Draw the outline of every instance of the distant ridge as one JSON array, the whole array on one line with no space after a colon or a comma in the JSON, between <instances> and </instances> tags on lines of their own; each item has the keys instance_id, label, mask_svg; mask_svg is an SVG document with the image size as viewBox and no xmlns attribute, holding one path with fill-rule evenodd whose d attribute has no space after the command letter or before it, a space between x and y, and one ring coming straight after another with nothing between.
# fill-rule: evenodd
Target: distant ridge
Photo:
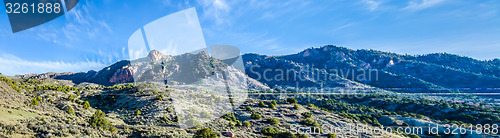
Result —
<instances>
[{"instance_id":1,"label":"distant ridge","mask_svg":"<svg viewBox=\"0 0 500 138\"><path fill-rule=\"evenodd\" d=\"M482 61L467 57L444 53L440 53L414 56L398 54L373 50L366 50L364 49L356 50L330 45L317 48L310 48L296 54L285 55L281 56L271 56L255 54L245 54L243 57L247 67L246 71L249 76L271 86L288 86L292 87L296 86L296 82L290 81L271 81L262 79L258 79L259 76L252 72L252 68L259 74L263 74L265 70L273 70L280 69L284 70L292 68L311 68L319 70L323 70L330 74L333 74L341 78L337 82L329 80L329 83L337 83L349 81L352 83L359 83L379 88L388 89L405 89L402 91L423 92L454 92L461 91L466 88L480 88L476 92L482 92L482 88L486 89L484 92L490 92L495 90L486 90L489 88L500 88L500 59ZM316 87L325 82L319 80L310 79L302 81L300 87ZM370 81L359 76L364 72L377 72L372 74ZM266 72L275 74L267 74L270 76L276 76L276 72ZM289 78L299 73L287 74ZM373 74L378 74L378 79L372 79L376 78ZM354 73L345 73L354 70ZM345 74L339 73L341 71Z\"/></svg>"}]
</instances>

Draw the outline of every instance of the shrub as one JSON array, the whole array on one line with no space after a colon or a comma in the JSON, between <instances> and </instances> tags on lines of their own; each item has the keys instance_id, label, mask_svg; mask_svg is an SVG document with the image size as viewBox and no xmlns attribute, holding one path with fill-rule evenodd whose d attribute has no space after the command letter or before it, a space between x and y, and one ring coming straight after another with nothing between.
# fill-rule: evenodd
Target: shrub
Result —
<instances>
[{"instance_id":1,"label":"shrub","mask_svg":"<svg viewBox=\"0 0 500 138\"><path fill-rule=\"evenodd\" d=\"M85 101L83 107L86 109L90 108L90 105L88 101Z\"/></svg>"},{"instance_id":2,"label":"shrub","mask_svg":"<svg viewBox=\"0 0 500 138\"><path fill-rule=\"evenodd\" d=\"M374 120L372 125L375 126L383 126L376 120Z\"/></svg>"},{"instance_id":3,"label":"shrub","mask_svg":"<svg viewBox=\"0 0 500 138\"><path fill-rule=\"evenodd\" d=\"M301 124L309 126L319 126L319 124L315 121L314 121L311 119L307 119L303 120L299 123Z\"/></svg>"},{"instance_id":4,"label":"shrub","mask_svg":"<svg viewBox=\"0 0 500 138\"><path fill-rule=\"evenodd\" d=\"M269 104L277 105L277 104L276 100L271 100L273 101Z\"/></svg>"},{"instance_id":5,"label":"shrub","mask_svg":"<svg viewBox=\"0 0 500 138\"><path fill-rule=\"evenodd\" d=\"M305 112L300 114L306 118L309 118L313 116L314 115L310 112Z\"/></svg>"},{"instance_id":6,"label":"shrub","mask_svg":"<svg viewBox=\"0 0 500 138\"><path fill-rule=\"evenodd\" d=\"M74 102L76 97L77 96L71 95L69 95L67 99L69 101L70 101Z\"/></svg>"},{"instance_id":7,"label":"shrub","mask_svg":"<svg viewBox=\"0 0 500 138\"><path fill-rule=\"evenodd\" d=\"M316 108L314 104L308 104L307 106L312 108Z\"/></svg>"},{"instance_id":8,"label":"shrub","mask_svg":"<svg viewBox=\"0 0 500 138\"><path fill-rule=\"evenodd\" d=\"M412 138L420 138L418 135L414 134L410 134L409 137Z\"/></svg>"},{"instance_id":9,"label":"shrub","mask_svg":"<svg viewBox=\"0 0 500 138\"><path fill-rule=\"evenodd\" d=\"M89 123L94 127L102 127L104 131L105 130L108 130L112 132L114 132L116 130L111 124L105 117L106 116L105 113L100 110L97 110L93 115L91 118Z\"/></svg>"},{"instance_id":10,"label":"shrub","mask_svg":"<svg viewBox=\"0 0 500 138\"><path fill-rule=\"evenodd\" d=\"M297 138L308 138L306 134L298 134Z\"/></svg>"},{"instance_id":11,"label":"shrub","mask_svg":"<svg viewBox=\"0 0 500 138\"><path fill-rule=\"evenodd\" d=\"M259 102L258 106L261 107L265 107L265 106L264 102L260 101L262 102Z\"/></svg>"},{"instance_id":12,"label":"shrub","mask_svg":"<svg viewBox=\"0 0 500 138\"><path fill-rule=\"evenodd\" d=\"M251 124L247 121L245 121L245 123L244 121L242 125L246 127L251 127Z\"/></svg>"},{"instance_id":13,"label":"shrub","mask_svg":"<svg viewBox=\"0 0 500 138\"><path fill-rule=\"evenodd\" d=\"M37 98L36 98L38 101L42 101L42 97L41 96L37 96Z\"/></svg>"},{"instance_id":14,"label":"shrub","mask_svg":"<svg viewBox=\"0 0 500 138\"><path fill-rule=\"evenodd\" d=\"M166 123L170 122L169 121L167 117L163 116L161 119L161 121L165 122Z\"/></svg>"},{"instance_id":15,"label":"shrub","mask_svg":"<svg viewBox=\"0 0 500 138\"><path fill-rule=\"evenodd\" d=\"M137 116L140 116L141 114L140 110L137 110L133 113Z\"/></svg>"},{"instance_id":16,"label":"shrub","mask_svg":"<svg viewBox=\"0 0 500 138\"><path fill-rule=\"evenodd\" d=\"M327 133L327 138L336 138L336 134L334 133L329 133L328 135Z\"/></svg>"},{"instance_id":17,"label":"shrub","mask_svg":"<svg viewBox=\"0 0 500 138\"><path fill-rule=\"evenodd\" d=\"M246 106L246 111L252 111L253 110L250 106Z\"/></svg>"},{"instance_id":18,"label":"shrub","mask_svg":"<svg viewBox=\"0 0 500 138\"><path fill-rule=\"evenodd\" d=\"M235 121L236 125L237 126L242 126L242 123L238 120Z\"/></svg>"},{"instance_id":19,"label":"shrub","mask_svg":"<svg viewBox=\"0 0 500 138\"><path fill-rule=\"evenodd\" d=\"M279 132L278 128L272 127L265 127L260 131L263 135L270 136L274 136L279 134Z\"/></svg>"},{"instance_id":20,"label":"shrub","mask_svg":"<svg viewBox=\"0 0 500 138\"><path fill-rule=\"evenodd\" d=\"M80 99L76 99L74 102L78 104L82 104L83 103Z\"/></svg>"},{"instance_id":21,"label":"shrub","mask_svg":"<svg viewBox=\"0 0 500 138\"><path fill-rule=\"evenodd\" d=\"M291 104L296 104L298 101L294 98L287 98L287 102Z\"/></svg>"},{"instance_id":22,"label":"shrub","mask_svg":"<svg viewBox=\"0 0 500 138\"><path fill-rule=\"evenodd\" d=\"M66 110L66 113L73 115L75 115L74 110L71 106Z\"/></svg>"},{"instance_id":23,"label":"shrub","mask_svg":"<svg viewBox=\"0 0 500 138\"><path fill-rule=\"evenodd\" d=\"M280 123L279 119L275 118L270 118L266 121L270 124L273 125L278 125Z\"/></svg>"},{"instance_id":24,"label":"shrub","mask_svg":"<svg viewBox=\"0 0 500 138\"><path fill-rule=\"evenodd\" d=\"M199 130L198 130L195 134L194 138L217 138L217 134L212 132L212 130L208 128L204 128Z\"/></svg>"},{"instance_id":25,"label":"shrub","mask_svg":"<svg viewBox=\"0 0 500 138\"><path fill-rule=\"evenodd\" d=\"M223 118L229 121L235 121L236 123L237 120L233 113L229 113L225 115L224 114Z\"/></svg>"},{"instance_id":26,"label":"shrub","mask_svg":"<svg viewBox=\"0 0 500 138\"><path fill-rule=\"evenodd\" d=\"M236 126L235 125L235 123L231 122L229 122L227 126L232 127Z\"/></svg>"},{"instance_id":27,"label":"shrub","mask_svg":"<svg viewBox=\"0 0 500 138\"><path fill-rule=\"evenodd\" d=\"M294 109L297 110L299 109L299 106L298 105L294 105Z\"/></svg>"},{"instance_id":28,"label":"shrub","mask_svg":"<svg viewBox=\"0 0 500 138\"><path fill-rule=\"evenodd\" d=\"M167 111L170 112L174 111L173 110L172 108L168 107L167 106Z\"/></svg>"},{"instance_id":29,"label":"shrub","mask_svg":"<svg viewBox=\"0 0 500 138\"><path fill-rule=\"evenodd\" d=\"M275 108L275 105L274 104L270 104L269 107L270 108Z\"/></svg>"},{"instance_id":30,"label":"shrub","mask_svg":"<svg viewBox=\"0 0 500 138\"><path fill-rule=\"evenodd\" d=\"M175 122L179 122L180 120L178 116L175 116L173 121Z\"/></svg>"},{"instance_id":31,"label":"shrub","mask_svg":"<svg viewBox=\"0 0 500 138\"><path fill-rule=\"evenodd\" d=\"M31 101L31 104L37 106L35 105L39 105L39 103L37 99L35 98L34 97Z\"/></svg>"},{"instance_id":32,"label":"shrub","mask_svg":"<svg viewBox=\"0 0 500 138\"><path fill-rule=\"evenodd\" d=\"M263 117L258 113L254 112L251 114L251 118L254 119L260 119Z\"/></svg>"}]
</instances>

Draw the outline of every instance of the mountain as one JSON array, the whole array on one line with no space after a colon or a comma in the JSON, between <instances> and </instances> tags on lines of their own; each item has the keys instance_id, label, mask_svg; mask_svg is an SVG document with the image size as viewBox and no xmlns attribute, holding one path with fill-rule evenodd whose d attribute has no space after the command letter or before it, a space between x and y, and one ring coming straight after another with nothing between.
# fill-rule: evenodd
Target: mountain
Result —
<instances>
[{"instance_id":1,"label":"mountain","mask_svg":"<svg viewBox=\"0 0 500 138\"><path fill-rule=\"evenodd\" d=\"M211 75L222 80L226 78L215 74L223 72L229 78L244 78L248 81L248 85L252 88L263 89L269 88L259 82L247 77L244 73L228 65L224 62L209 56L209 55L204 52L196 53L188 53L176 56L164 55L158 51L153 50L145 57L134 60L123 60L113 64L98 71L92 71L76 73L52 73L36 74L18 75L18 77L27 78L48 78L62 80L71 80L72 82L77 84L85 82L98 84L106 86L110 86L116 84L136 82L143 82L150 81L174 85L183 84L189 84L194 83L202 79L209 78ZM233 83L233 81L228 81L228 83Z\"/></svg>"},{"instance_id":2,"label":"mountain","mask_svg":"<svg viewBox=\"0 0 500 138\"><path fill-rule=\"evenodd\" d=\"M373 50L354 50L342 47L329 45L318 48L310 48L296 54L277 56L271 56L255 54L247 54L243 55L247 74L251 77L263 83L273 87L288 86L296 87L298 82L300 88L307 87L317 87L327 82L333 87L345 85L349 84L357 86L366 85L389 90L411 92L452 92L461 91L486 92L499 91L495 89L490 89L500 87L500 63L499 59L483 61L451 54L442 53L423 55L411 56ZM268 79L272 76L281 76L284 74L285 82L282 78L272 79ZM297 81L293 78L301 75L304 79Z\"/></svg>"},{"instance_id":3,"label":"mountain","mask_svg":"<svg viewBox=\"0 0 500 138\"><path fill-rule=\"evenodd\" d=\"M295 129L299 132L312 127L325 125L343 129L361 125L371 128L382 126L421 126L451 124L461 125L482 124L496 124L500 123L498 99L474 94L468 95L416 95L396 94L382 90L408 92L498 92L499 79L498 75L499 59L485 61L444 53L412 56L372 50L355 50L334 46L325 46L320 48L310 48L296 54L277 56L246 54L242 56L245 72L228 65L240 59L218 60L203 52L171 56L153 50L145 57L134 60L124 60L97 71L74 73L53 73L21 75L12 77L0 75L0 102L0 136L7 137L35 136L40 137L77 137L81 136L96 137L180 137L196 135L207 129L219 136L236 137L327 137L331 134L315 134L291 135ZM354 137L415 137L417 134L399 134L383 131L381 135L360 133L344 134L335 132L337 136ZM377 92L369 95L348 93L336 94L313 93L318 88L332 88L335 93L345 90ZM312 94L295 93L256 93L248 92L247 83L251 88L283 90L290 92L301 92L301 89ZM474 131L468 131L463 137L492 137L497 135L484 135ZM423 132L420 137L434 137L429 132ZM439 135L450 136L440 131Z\"/></svg>"},{"instance_id":4,"label":"mountain","mask_svg":"<svg viewBox=\"0 0 500 138\"><path fill-rule=\"evenodd\" d=\"M270 86L277 89L304 88L361 88L368 89L379 88L393 91L410 92L457 92L461 91L474 92L495 92L499 89L490 89L500 87L500 60L498 59L484 61L446 53L439 53L413 56L365 49L356 50L330 45L317 48L310 48L296 54L277 56L270 56L251 53L242 55L245 66L246 75L238 73L242 77L248 75L252 84L260 88ZM48 73L36 75L30 74L20 76L27 78L31 77L70 80L76 83L89 82L108 86L116 84L131 82L137 82L149 80L160 81L167 79L181 81L172 83L191 83L201 78L209 76L215 70L224 70L227 65L222 61L212 58L203 52L196 54L189 53L175 56L162 55L159 51L154 50L146 57L131 61L127 60L120 61L101 70L77 73Z\"/></svg>"}]
</instances>

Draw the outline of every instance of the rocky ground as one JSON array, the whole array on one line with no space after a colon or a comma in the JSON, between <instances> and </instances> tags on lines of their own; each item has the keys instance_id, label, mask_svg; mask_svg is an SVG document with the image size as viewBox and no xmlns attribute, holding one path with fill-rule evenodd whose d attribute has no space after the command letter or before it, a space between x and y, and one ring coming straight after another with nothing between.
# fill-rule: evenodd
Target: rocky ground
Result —
<instances>
[{"instance_id":1,"label":"rocky ground","mask_svg":"<svg viewBox=\"0 0 500 138\"><path fill-rule=\"evenodd\" d=\"M159 136L164 137L191 137L199 130L203 128L209 128L220 137L265 137L261 130L267 127L275 128L283 132L294 132L289 128L313 128L315 124L305 124L303 120L308 120L320 125L331 125L337 127L343 127L359 125L362 123L345 118L333 113L326 112L314 107L288 103L284 100L277 99L273 109L271 105L273 100L245 99L241 102L235 101L238 106L230 110L214 110L218 112L205 112L209 110L192 109L184 116L178 116L179 111L174 104L175 100L171 96L175 89L158 87L154 84L123 84L107 87L91 84L83 84L75 85L70 82L50 79L25 79L10 77L5 77L13 81L0 81L0 113L2 117L0 121L0 136L9 137L28 137L32 136L41 137L122 137L132 136L153 137ZM206 105L220 105L217 101L224 103L227 97L221 96L215 96L211 94L198 94L205 97L191 102ZM96 110L103 110L106 114L105 118L113 126L93 126L91 121ZM354 136L371 137L399 137L401 136L384 132L380 135L364 134L359 133L345 135L337 134L337 136L348 137ZM194 127L183 129L181 125L191 120L187 116L191 116L195 120ZM305 134L309 137L326 137L328 133L320 134ZM54 90L49 88L43 89L36 89L43 86L53 86ZM260 114L260 118L252 118L252 114ZM196 92L186 94L183 96L195 96ZM85 108L85 101L90 102L90 107ZM305 113L312 113L310 117L302 115ZM261 101L265 106L260 106ZM8 85L15 81L14 85ZM308 131L303 129L304 134ZM106 129L110 127L114 129Z\"/></svg>"}]
</instances>

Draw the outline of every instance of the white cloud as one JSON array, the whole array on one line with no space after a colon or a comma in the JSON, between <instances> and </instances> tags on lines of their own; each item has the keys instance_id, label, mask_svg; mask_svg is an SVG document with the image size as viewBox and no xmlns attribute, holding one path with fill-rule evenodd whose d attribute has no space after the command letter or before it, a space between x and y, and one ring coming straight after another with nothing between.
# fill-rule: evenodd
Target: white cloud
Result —
<instances>
[{"instance_id":1,"label":"white cloud","mask_svg":"<svg viewBox=\"0 0 500 138\"><path fill-rule=\"evenodd\" d=\"M363 3L367 6L370 11L374 11L378 8L381 3L382 2L378 2L374 0L362 0Z\"/></svg>"},{"instance_id":2,"label":"white cloud","mask_svg":"<svg viewBox=\"0 0 500 138\"><path fill-rule=\"evenodd\" d=\"M444 2L446 0L412 0L408 2L408 6L402 9L405 10L413 10L415 11L420 10L434 6Z\"/></svg>"},{"instance_id":3,"label":"white cloud","mask_svg":"<svg viewBox=\"0 0 500 138\"><path fill-rule=\"evenodd\" d=\"M0 56L0 69L0 73L7 75L16 75L34 73L59 72L78 72L92 70L97 70L102 68L106 65L100 63L87 61L87 62L68 63L66 62L43 61L39 62L35 61L28 61L20 58L13 55L8 54L4 54Z\"/></svg>"},{"instance_id":4,"label":"white cloud","mask_svg":"<svg viewBox=\"0 0 500 138\"><path fill-rule=\"evenodd\" d=\"M204 17L208 17L213 18L216 22L218 24L226 23L228 22L227 17L231 9L231 8L227 3L225 0L198 0L197 2L203 7L204 13Z\"/></svg>"}]
</instances>

